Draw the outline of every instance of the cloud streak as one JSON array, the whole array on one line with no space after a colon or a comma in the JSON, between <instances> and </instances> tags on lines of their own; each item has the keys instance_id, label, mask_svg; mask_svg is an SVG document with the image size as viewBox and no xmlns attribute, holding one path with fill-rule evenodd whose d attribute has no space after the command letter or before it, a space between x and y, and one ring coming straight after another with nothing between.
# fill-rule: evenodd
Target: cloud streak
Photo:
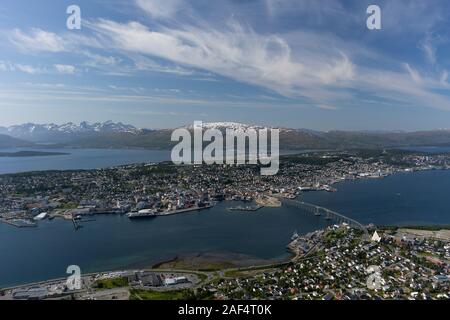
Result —
<instances>
[{"instance_id":1,"label":"cloud streak","mask_svg":"<svg viewBox=\"0 0 450 320\"><path fill-rule=\"evenodd\" d=\"M163 28L158 31L151 30L141 23L133 22L123 24L108 20L99 20L91 25L92 29L109 39L112 47L118 50L161 58L183 65L205 70L240 81L264 87L287 96L298 96L300 90L317 85L335 85L351 80L354 74L354 66L346 55L341 52L328 55L326 60L316 61L310 60L298 61L293 58L290 46L284 39L276 35L268 36L259 35L252 30L244 27L233 21L229 22L226 30L222 31L210 28L206 30L191 26L186 26L181 29L175 29Z\"/></svg>"},{"instance_id":2,"label":"cloud streak","mask_svg":"<svg viewBox=\"0 0 450 320\"><path fill-rule=\"evenodd\" d=\"M429 33L442 19L442 13L433 5L429 11L424 11L425 5L419 1L382 1L384 27L389 29L398 24L393 15L398 14L408 21L385 37L406 33L411 30L424 32L423 41L415 44L420 57L424 56L433 72L428 72L407 59L391 58L366 45L365 41L352 41L335 33L305 28L296 32L289 31L276 33L258 30L245 21L229 17L224 23L209 23L188 4L180 0L134 0L137 8L144 10L150 18L141 20L136 19L118 22L112 19L96 19L83 22L90 36L71 33L58 34L36 28L26 32L15 28L9 36L10 41L21 51L34 53L47 52L54 54L72 52L78 53L87 60L83 65L105 73L117 75L133 75L139 73L160 73L176 76L201 79L203 75L213 74L268 90L288 98L326 110L340 110L340 106L364 104L370 98L377 97L385 103L435 108L450 111L448 72L445 68L439 68L436 45ZM319 2L315 0L266 0L263 4L272 20L290 14L293 8L301 7L298 11L312 13L322 22L330 17L334 21L344 18L348 8L341 2ZM49 70L36 68L29 65L10 65L0 62L0 72L13 69L30 74L42 73ZM53 71L63 74L72 74L78 71L78 66L62 62L51 67ZM353 12L347 16L350 22L363 20ZM419 19L421 14L427 17L426 21ZM185 19L179 19L182 14ZM418 25L411 24L419 21Z\"/></svg>"}]
</instances>

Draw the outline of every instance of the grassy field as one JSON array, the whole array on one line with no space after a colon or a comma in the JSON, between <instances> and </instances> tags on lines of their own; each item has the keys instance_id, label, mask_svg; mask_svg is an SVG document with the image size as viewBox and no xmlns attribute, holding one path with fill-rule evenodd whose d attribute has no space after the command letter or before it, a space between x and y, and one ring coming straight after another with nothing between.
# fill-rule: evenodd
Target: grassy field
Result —
<instances>
[{"instance_id":1,"label":"grassy field","mask_svg":"<svg viewBox=\"0 0 450 320\"><path fill-rule=\"evenodd\" d=\"M112 289L116 288L127 287L129 283L127 278L119 277L121 278L104 279L96 281L94 285L94 288L102 290Z\"/></svg>"},{"instance_id":2,"label":"grassy field","mask_svg":"<svg viewBox=\"0 0 450 320\"><path fill-rule=\"evenodd\" d=\"M216 271L236 267L236 265L230 262L222 261L211 261L195 258L190 259L176 259L172 261L164 263L158 266L158 269L173 269L184 270L205 271Z\"/></svg>"},{"instance_id":3,"label":"grassy field","mask_svg":"<svg viewBox=\"0 0 450 320\"><path fill-rule=\"evenodd\" d=\"M131 292L130 300L191 300L194 298L194 294L192 290L184 289L186 290L172 291L167 291L161 292L157 291L133 289L129 291Z\"/></svg>"}]
</instances>

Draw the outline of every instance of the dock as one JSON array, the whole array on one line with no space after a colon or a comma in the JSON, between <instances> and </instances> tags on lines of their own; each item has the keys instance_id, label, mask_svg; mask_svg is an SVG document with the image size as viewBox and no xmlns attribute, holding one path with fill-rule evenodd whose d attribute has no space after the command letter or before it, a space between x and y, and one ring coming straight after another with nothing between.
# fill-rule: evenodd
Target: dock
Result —
<instances>
[{"instance_id":1,"label":"dock","mask_svg":"<svg viewBox=\"0 0 450 320\"><path fill-rule=\"evenodd\" d=\"M31 221L23 219L0 219L0 222L19 228L32 228L37 227L37 224Z\"/></svg>"},{"instance_id":2,"label":"dock","mask_svg":"<svg viewBox=\"0 0 450 320\"><path fill-rule=\"evenodd\" d=\"M77 230L81 228L81 226L79 225L74 217L72 217L72 221L74 226L74 229Z\"/></svg>"},{"instance_id":3,"label":"dock","mask_svg":"<svg viewBox=\"0 0 450 320\"><path fill-rule=\"evenodd\" d=\"M183 213L195 211L199 211L212 208L214 206L212 205L207 205L203 207L195 207L183 209L181 209L169 211L158 213L155 214L155 216L168 216Z\"/></svg>"},{"instance_id":4,"label":"dock","mask_svg":"<svg viewBox=\"0 0 450 320\"><path fill-rule=\"evenodd\" d=\"M228 211L234 211L251 212L255 212L263 208L263 206L259 205L255 205L257 206L246 206L244 207L240 206L227 208Z\"/></svg>"}]
</instances>

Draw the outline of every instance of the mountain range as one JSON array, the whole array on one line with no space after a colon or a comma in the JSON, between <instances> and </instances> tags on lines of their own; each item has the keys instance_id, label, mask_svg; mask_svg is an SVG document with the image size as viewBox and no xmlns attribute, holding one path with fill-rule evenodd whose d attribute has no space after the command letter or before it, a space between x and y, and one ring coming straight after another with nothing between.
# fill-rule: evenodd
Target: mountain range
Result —
<instances>
[{"instance_id":1,"label":"mountain range","mask_svg":"<svg viewBox=\"0 0 450 320\"><path fill-rule=\"evenodd\" d=\"M120 123L116 123L109 121L102 123L97 123L91 124L85 121L84 121L79 124L77 124L70 122L60 125L51 123L49 124L41 124L29 123L7 127L0 127L0 134L8 135L12 137L38 143L50 143L65 142L93 135L105 133L115 133L119 132L126 133L133 133L139 131L133 126Z\"/></svg>"},{"instance_id":2,"label":"mountain range","mask_svg":"<svg viewBox=\"0 0 450 320\"><path fill-rule=\"evenodd\" d=\"M50 124L39 124L29 123L7 127L0 127L0 148L44 145L52 144L59 147L92 148L129 148L170 149L175 143L170 141L173 129L141 129L125 124L108 121L101 123L93 123L83 122L76 124L70 122L62 125ZM330 131L326 132L303 129L280 128L280 147L284 150L329 149L360 148L389 148L415 146L450 146L450 130L440 130L409 132L361 131ZM203 129L217 129L223 132L228 128L244 132L249 129L260 129L265 127L231 122L203 123ZM192 131L193 125L184 127Z\"/></svg>"}]
</instances>

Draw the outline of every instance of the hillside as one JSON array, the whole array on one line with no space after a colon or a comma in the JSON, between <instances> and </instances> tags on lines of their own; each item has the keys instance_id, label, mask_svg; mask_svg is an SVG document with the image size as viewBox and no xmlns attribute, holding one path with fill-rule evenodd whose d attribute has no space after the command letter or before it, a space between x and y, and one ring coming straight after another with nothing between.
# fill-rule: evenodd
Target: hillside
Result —
<instances>
[{"instance_id":1,"label":"hillside","mask_svg":"<svg viewBox=\"0 0 450 320\"><path fill-rule=\"evenodd\" d=\"M384 148L418 146L429 146L450 145L450 131L410 132L412 133L398 132L352 132L338 131L322 132L306 130L284 129L280 129L280 148L284 150L306 150L362 148ZM136 148L159 149L170 149L175 143L170 141L172 130L164 129L166 130L142 130L137 133L126 133L100 134L84 139L72 141L67 146L81 147L114 148Z\"/></svg>"},{"instance_id":2,"label":"hillside","mask_svg":"<svg viewBox=\"0 0 450 320\"><path fill-rule=\"evenodd\" d=\"M52 143L58 146L82 148L132 148L155 149L170 149L175 143L170 141L173 129L161 129L157 130L141 129L125 124L108 121L107 122L90 124L86 122L78 124L68 123L61 125L48 124L42 125L31 123L4 128L0 128L0 132L9 132L3 138L3 142L0 141L0 147L25 146L30 146L31 143L24 140L42 143ZM337 149L360 148L386 148L416 146L450 146L450 130L443 130L408 132L375 132L353 131L334 131L324 132L301 129L280 128L280 147L284 150ZM258 130L265 127L229 122L203 123L203 129L216 129L225 134L226 128L244 132L250 129ZM193 125L184 127L192 132Z\"/></svg>"},{"instance_id":3,"label":"hillside","mask_svg":"<svg viewBox=\"0 0 450 320\"><path fill-rule=\"evenodd\" d=\"M0 134L0 148L4 148L23 147L29 147L33 146L33 143L19 139L11 137L7 135Z\"/></svg>"}]
</instances>

